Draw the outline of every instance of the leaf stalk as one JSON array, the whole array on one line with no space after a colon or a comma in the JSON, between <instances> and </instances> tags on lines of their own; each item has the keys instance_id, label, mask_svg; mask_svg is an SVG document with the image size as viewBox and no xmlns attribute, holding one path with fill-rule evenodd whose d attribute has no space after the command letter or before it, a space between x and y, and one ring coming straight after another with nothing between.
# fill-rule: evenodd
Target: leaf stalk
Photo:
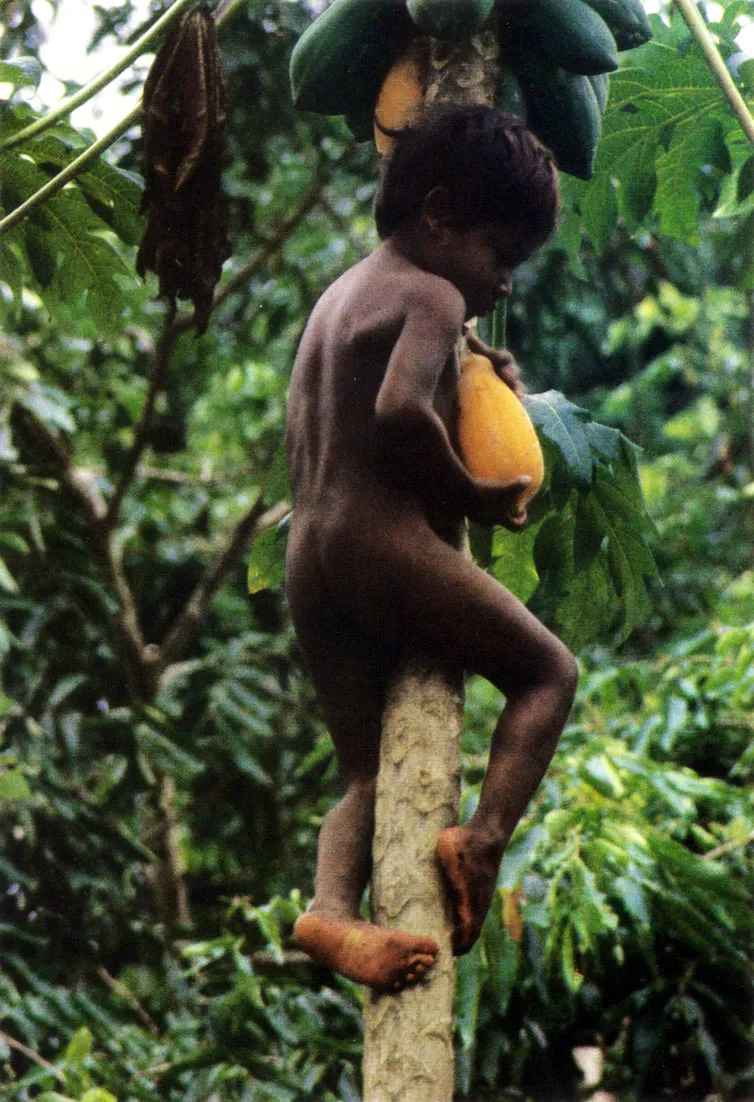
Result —
<instances>
[{"instance_id":1,"label":"leaf stalk","mask_svg":"<svg viewBox=\"0 0 754 1102\"><path fill-rule=\"evenodd\" d=\"M673 0L707 60L709 66L729 104L731 109L739 121L750 142L754 147L754 118L748 108L746 103L732 78L712 36L694 1L695 0Z\"/></svg>"}]
</instances>

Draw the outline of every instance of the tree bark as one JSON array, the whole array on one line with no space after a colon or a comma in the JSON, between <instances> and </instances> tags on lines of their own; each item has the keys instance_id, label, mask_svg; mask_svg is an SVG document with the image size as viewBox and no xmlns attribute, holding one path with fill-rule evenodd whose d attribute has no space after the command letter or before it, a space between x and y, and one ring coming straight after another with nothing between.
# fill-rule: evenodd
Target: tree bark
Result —
<instances>
[{"instance_id":1,"label":"tree bark","mask_svg":"<svg viewBox=\"0 0 754 1102\"><path fill-rule=\"evenodd\" d=\"M414 663L400 672L391 686L384 716L373 855L372 910L375 923L433 937L439 944L438 960L424 983L397 996L369 994L365 1002L364 1102L443 1102L452 1098L454 1079L452 1032L454 984L454 965L451 947L452 921L433 851L440 831L456 823L460 788L460 740L463 706L463 681Z\"/></svg>"},{"instance_id":2,"label":"tree bark","mask_svg":"<svg viewBox=\"0 0 754 1102\"><path fill-rule=\"evenodd\" d=\"M364 1010L365 1041L363 1069L365 1102L451 1102L454 1088L453 1034L454 964L450 942L453 924L434 853L439 832L457 822L460 791L460 741L463 711L463 679L410 662L393 680L384 712L373 853L372 910L374 922L435 938L439 946L438 957L425 982L398 995L367 994ZM500 74L498 38L493 18L477 35L450 43L430 40L426 102L492 103Z\"/></svg>"}]
</instances>

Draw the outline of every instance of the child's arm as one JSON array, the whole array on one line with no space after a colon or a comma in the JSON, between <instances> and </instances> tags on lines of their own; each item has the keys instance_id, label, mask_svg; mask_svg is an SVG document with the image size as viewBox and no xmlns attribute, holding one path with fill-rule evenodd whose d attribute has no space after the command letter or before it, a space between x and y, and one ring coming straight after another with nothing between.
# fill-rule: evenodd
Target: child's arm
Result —
<instances>
[{"instance_id":1,"label":"child's arm","mask_svg":"<svg viewBox=\"0 0 754 1102\"><path fill-rule=\"evenodd\" d=\"M463 325L465 306L461 294L447 281L428 276L414 291L401 333L394 347L376 402L376 416L379 427L397 447L392 450L390 459L403 468L398 474L414 483L421 494L454 511L482 524L500 524L517 531L522 528L527 514L517 506L518 496L529 481L526 477L507 484L477 480L469 474L453 448L446 427L434 408L434 400L442 371L452 356Z\"/></svg>"}]
</instances>

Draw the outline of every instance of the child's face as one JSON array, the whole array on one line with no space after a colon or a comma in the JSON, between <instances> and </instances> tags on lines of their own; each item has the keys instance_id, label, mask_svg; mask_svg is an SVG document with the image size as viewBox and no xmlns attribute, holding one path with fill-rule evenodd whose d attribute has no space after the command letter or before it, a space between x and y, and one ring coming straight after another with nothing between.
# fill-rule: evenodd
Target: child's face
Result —
<instances>
[{"instance_id":1,"label":"child's face","mask_svg":"<svg viewBox=\"0 0 754 1102\"><path fill-rule=\"evenodd\" d=\"M464 296L467 309L467 319L491 312L499 300L510 295L515 269L535 251L539 243L523 230L513 226L487 224L466 229L446 226L438 247L436 273L450 280Z\"/></svg>"}]
</instances>

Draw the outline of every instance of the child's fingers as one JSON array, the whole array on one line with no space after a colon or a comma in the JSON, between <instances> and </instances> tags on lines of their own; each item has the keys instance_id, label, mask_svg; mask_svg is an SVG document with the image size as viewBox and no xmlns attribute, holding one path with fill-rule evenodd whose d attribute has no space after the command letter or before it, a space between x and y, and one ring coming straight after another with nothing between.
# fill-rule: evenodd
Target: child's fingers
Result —
<instances>
[{"instance_id":1,"label":"child's fingers","mask_svg":"<svg viewBox=\"0 0 754 1102\"><path fill-rule=\"evenodd\" d=\"M510 490L513 495L513 505L509 512L506 527L515 532L521 531L526 525L527 521L527 511L526 506L518 503L518 499L520 495L530 484L532 480L529 476L522 476L511 484Z\"/></svg>"},{"instance_id":2,"label":"child's fingers","mask_svg":"<svg viewBox=\"0 0 754 1102\"><path fill-rule=\"evenodd\" d=\"M474 334L469 332L466 337L468 346L472 351L485 356L490 360L497 376L510 387L520 400L528 393L521 379L521 370L511 353L506 350L496 350L489 347Z\"/></svg>"},{"instance_id":3,"label":"child's fingers","mask_svg":"<svg viewBox=\"0 0 754 1102\"><path fill-rule=\"evenodd\" d=\"M528 518L527 510L525 508L520 511L510 516L509 520L506 526L509 530L515 533L522 531L526 527Z\"/></svg>"},{"instance_id":4,"label":"child's fingers","mask_svg":"<svg viewBox=\"0 0 754 1102\"><path fill-rule=\"evenodd\" d=\"M498 350L492 348L484 342L473 332L466 333L466 341L470 349L473 351L486 356L490 359L497 370L515 362L511 353L504 349Z\"/></svg>"},{"instance_id":5,"label":"child's fingers","mask_svg":"<svg viewBox=\"0 0 754 1102\"><path fill-rule=\"evenodd\" d=\"M512 365L500 368L497 373L501 380L505 382L519 399L523 400L527 393L527 389L522 381L520 370L517 364L513 363Z\"/></svg>"}]
</instances>

